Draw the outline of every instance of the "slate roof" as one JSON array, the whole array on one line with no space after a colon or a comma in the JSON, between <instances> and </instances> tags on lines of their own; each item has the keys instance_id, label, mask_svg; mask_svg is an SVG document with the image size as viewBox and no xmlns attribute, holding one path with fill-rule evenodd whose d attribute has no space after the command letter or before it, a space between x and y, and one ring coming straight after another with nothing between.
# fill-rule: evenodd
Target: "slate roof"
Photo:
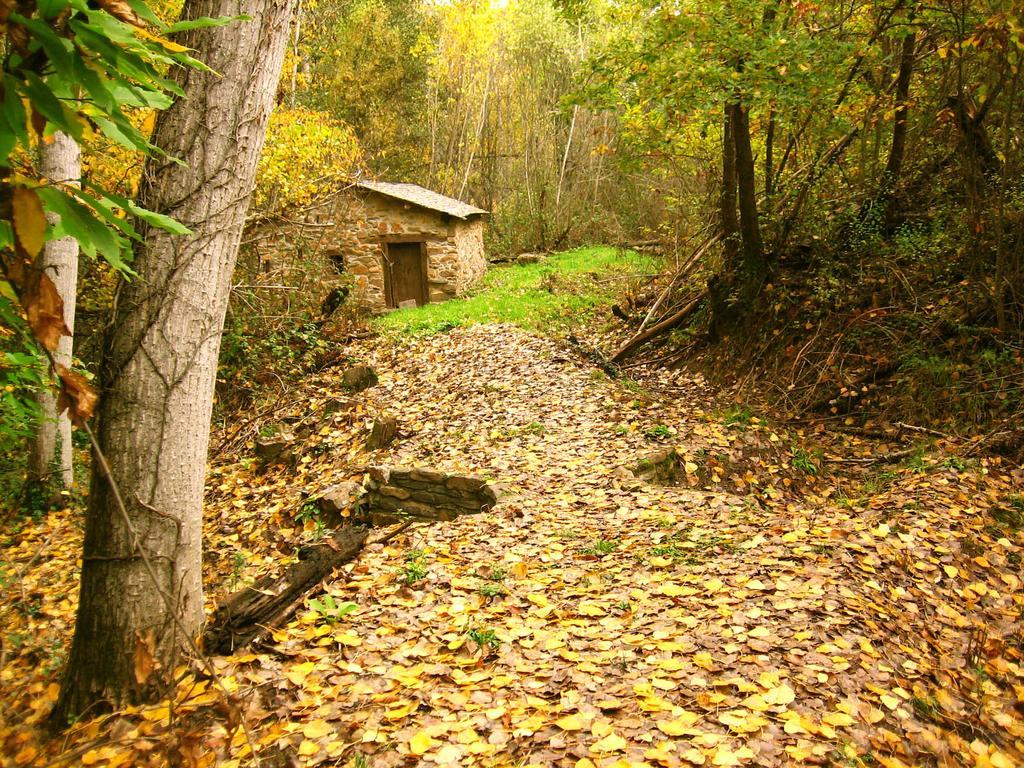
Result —
<instances>
[{"instance_id":1,"label":"slate roof","mask_svg":"<svg viewBox=\"0 0 1024 768\"><path fill-rule=\"evenodd\" d=\"M486 215L488 212L451 197L448 197L411 183L400 183L361 181L355 185L360 188L365 189L428 209L444 213L457 218L466 219L478 215Z\"/></svg>"}]
</instances>

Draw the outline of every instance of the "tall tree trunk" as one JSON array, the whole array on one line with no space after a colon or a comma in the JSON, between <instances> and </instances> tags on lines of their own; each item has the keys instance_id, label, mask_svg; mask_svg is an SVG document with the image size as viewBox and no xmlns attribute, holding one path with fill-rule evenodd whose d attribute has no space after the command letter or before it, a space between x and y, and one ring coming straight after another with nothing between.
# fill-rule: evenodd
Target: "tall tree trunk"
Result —
<instances>
[{"instance_id":1,"label":"tall tree trunk","mask_svg":"<svg viewBox=\"0 0 1024 768\"><path fill-rule=\"evenodd\" d=\"M890 189L894 188L899 180L905 155L909 93L914 61L916 34L912 32L903 37L894 99L895 109L893 121L893 134L886 166L886 175Z\"/></svg>"},{"instance_id":2,"label":"tall tree trunk","mask_svg":"<svg viewBox=\"0 0 1024 768\"><path fill-rule=\"evenodd\" d=\"M738 252L739 234L739 224L736 211L737 202L736 179L736 159L731 107L727 105L723 127L722 160L722 180L719 203L720 225L727 269L732 269Z\"/></svg>"},{"instance_id":3,"label":"tall tree trunk","mask_svg":"<svg viewBox=\"0 0 1024 768\"><path fill-rule=\"evenodd\" d=\"M194 231L190 236L177 236L146 227L133 266L139 277L122 284L102 366L99 443L110 465L110 479L103 473L103 461L95 461L86 524L80 599L75 635L55 716L57 723L80 712L163 695L185 632L197 637L204 615L201 575L202 498L216 365L231 276L286 47L294 0L186 0L183 17L246 15L252 20L182 34L177 41L191 48L214 72L185 69L174 72L186 95L158 117L153 142L188 165L151 159L146 168L138 202L147 208L173 216Z\"/></svg>"},{"instance_id":4,"label":"tall tree trunk","mask_svg":"<svg viewBox=\"0 0 1024 768\"><path fill-rule=\"evenodd\" d=\"M900 179L905 155L908 123L909 96L916 43L916 33L912 32L904 36L901 47L900 58L894 97L895 112L893 120L893 134L885 170L883 196L885 203L883 218L886 229L890 229L895 225L897 213L896 192Z\"/></svg>"},{"instance_id":5,"label":"tall tree trunk","mask_svg":"<svg viewBox=\"0 0 1024 768\"><path fill-rule=\"evenodd\" d=\"M734 141L742 255L738 296L741 302L747 303L756 298L768 274L768 265L765 257L759 224L756 197L756 176L750 136L749 112L742 104L736 103L730 106Z\"/></svg>"},{"instance_id":6,"label":"tall tree trunk","mask_svg":"<svg viewBox=\"0 0 1024 768\"><path fill-rule=\"evenodd\" d=\"M48 479L53 468L55 459L63 487L70 488L73 483L71 424L67 413L58 414L55 395L48 389L39 393L42 418L29 455L29 473L32 480L38 482ZM47 242L42 256L41 266L52 279L62 300L66 326L73 334L75 314L79 245L76 239L71 236ZM50 144L44 143L41 148L41 167L43 175L52 182L79 185L81 173L81 151L74 139L62 132L56 132ZM56 362L66 367L71 367L73 335L61 336L54 354Z\"/></svg>"},{"instance_id":7,"label":"tall tree trunk","mask_svg":"<svg viewBox=\"0 0 1024 768\"><path fill-rule=\"evenodd\" d=\"M764 186L766 205L774 193L773 178L774 170L773 166L774 156L774 143L776 127L776 121L774 107L769 107L769 111L765 142L764 175Z\"/></svg>"},{"instance_id":8,"label":"tall tree trunk","mask_svg":"<svg viewBox=\"0 0 1024 768\"><path fill-rule=\"evenodd\" d=\"M718 339L737 318L733 292L736 283L739 266L739 252L740 239L737 207L736 157L731 105L725 105L722 139L722 173L719 197L719 222L723 252L723 265L721 273L713 277L708 283L708 294L711 307L711 318L709 334L712 339Z\"/></svg>"}]
</instances>

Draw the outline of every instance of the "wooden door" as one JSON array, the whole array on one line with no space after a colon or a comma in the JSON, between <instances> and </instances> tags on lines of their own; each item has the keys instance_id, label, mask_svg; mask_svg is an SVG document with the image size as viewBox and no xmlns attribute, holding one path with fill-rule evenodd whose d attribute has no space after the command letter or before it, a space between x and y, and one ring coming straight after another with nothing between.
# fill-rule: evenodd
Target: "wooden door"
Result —
<instances>
[{"instance_id":1,"label":"wooden door","mask_svg":"<svg viewBox=\"0 0 1024 768\"><path fill-rule=\"evenodd\" d=\"M386 243L386 267L388 294L388 301L391 307L399 307L404 301L414 300L419 307L427 303L427 274L424 244L420 242Z\"/></svg>"}]
</instances>

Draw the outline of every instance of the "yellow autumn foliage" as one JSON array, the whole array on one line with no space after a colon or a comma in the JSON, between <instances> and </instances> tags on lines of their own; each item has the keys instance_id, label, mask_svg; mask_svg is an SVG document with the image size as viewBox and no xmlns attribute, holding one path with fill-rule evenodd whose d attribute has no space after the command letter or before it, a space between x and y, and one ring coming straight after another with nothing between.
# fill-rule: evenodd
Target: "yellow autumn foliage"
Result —
<instances>
[{"instance_id":1,"label":"yellow autumn foliage","mask_svg":"<svg viewBox=\"0 0 1024 768\"><path fill-rule=\"evenodd\" d=\"M352 176L360 164L361 154L355 134L348 125L323 113L303 107L285 108L278 107L271 116L264 148L259 162L252 206L254 213L269 214L308 204Z\"/></svg>"}]
</instances>

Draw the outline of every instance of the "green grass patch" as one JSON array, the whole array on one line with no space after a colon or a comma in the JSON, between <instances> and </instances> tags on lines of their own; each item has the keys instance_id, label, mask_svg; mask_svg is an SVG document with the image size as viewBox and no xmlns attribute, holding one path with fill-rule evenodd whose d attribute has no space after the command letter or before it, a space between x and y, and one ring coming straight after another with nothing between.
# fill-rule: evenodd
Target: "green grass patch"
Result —
<instances>
[{"instance_id":1,"label":"green grass patch","mask_svg":"<svg viewBox=\"0 0 1024 768\"><path fill-rule=\"evenodd\" d=\"M588 247L550 255L540 263L491 267L479 287L465 298L408 309L395 310L374 320L379 331L403 334L432 334L463 326L487 323L509 323L530 330L568 329L583 322L599 308L612 304L633 281L658 272L660 265L656 259L630 251L607 247Z\"/></svg>"}]
</instances>

